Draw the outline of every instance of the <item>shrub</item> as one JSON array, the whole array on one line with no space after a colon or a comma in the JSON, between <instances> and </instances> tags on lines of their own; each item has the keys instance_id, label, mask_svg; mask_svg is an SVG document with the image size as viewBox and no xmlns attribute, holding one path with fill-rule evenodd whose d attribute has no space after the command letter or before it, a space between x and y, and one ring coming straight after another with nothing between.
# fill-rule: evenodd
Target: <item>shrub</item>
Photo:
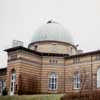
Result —
<instances>
[{"instance_id":1,"label":"shrub","mask_svg":"<svg viewBox=\"0 0 100 100\"><path fill-rule=\"evenodd\" d=\"M83 93L77 92L66 93L61 99L62 100L100 100L100 91L91 91L93 92L89 91L84 91Z\"/></svg>"},{"instance_id":2,"label":"shrub","mask_svg":"<svg viewBox=\"0 0 100 100\"><path fill-rule=\"evenodd\" d=\"M2 92L3 97L4 96L7 95L7 91L5 87Z\"/></svg>"}]
</instances>

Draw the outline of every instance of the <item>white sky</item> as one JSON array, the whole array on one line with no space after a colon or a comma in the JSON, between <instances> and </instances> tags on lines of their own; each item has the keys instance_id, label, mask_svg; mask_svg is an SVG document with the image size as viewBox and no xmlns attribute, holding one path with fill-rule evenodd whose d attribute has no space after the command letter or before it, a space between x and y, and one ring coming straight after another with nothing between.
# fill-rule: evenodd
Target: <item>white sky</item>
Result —
<instances>
[{"instance_id":1,"label":"white sky","mask_svg":"<svg viewBox=\"0 0 100 100\"><path fill-rule=\"evenodd\" d=\"M28 44L30 42L31 38L34 33L35 29L39 27L42 24L46 23L48 20L53 19L61 24L68 29L69 29L74 38L76 45L77 43L81 46L78 47L86 51L100 49L100 5L100 0L0 0L0 66L6 66L6 61L7 57L5 55L7 54L1 51L6 48L8 48L11 44L12 40L17 39L17 40L21 40L25 42L25 44Z\"/></svg>"}]
</instances>

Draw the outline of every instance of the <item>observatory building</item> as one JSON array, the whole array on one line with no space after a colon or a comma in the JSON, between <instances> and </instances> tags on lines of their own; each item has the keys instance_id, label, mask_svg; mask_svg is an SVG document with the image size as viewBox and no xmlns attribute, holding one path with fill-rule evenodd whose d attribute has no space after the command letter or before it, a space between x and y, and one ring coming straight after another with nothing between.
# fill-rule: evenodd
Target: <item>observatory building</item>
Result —
<instances>
[{"instance_id":1,"label":"observatory building","mask_svg":"<svg viewBox=\"0 0 100 100\"><path fill-rule=\"evenodd\" d=\"M95 51L84 53L79 51L74 43L73 38L68 30L65 28L59 23L52 21L48 21L47 23L39 27L34 33L30 43L29 44L27 48L23 47L24 46L17 45L11 48L6 49L5 51L7 52L8 56L8 63L7 68L0 69L0 95L5 90L5 88L8 93L8 95L25 94L40 94L57 93L78 92L82 89L87 92L90 89L100 89L100 51Z\"/></svg>"}]
</instances>

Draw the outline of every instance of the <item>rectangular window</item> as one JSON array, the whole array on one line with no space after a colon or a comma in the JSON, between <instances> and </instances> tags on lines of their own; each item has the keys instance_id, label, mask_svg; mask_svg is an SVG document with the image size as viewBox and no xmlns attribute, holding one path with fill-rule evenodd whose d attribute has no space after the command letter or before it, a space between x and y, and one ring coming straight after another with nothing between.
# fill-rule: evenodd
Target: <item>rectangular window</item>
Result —
<instances>
[{"instance_id":1,"label":"rectangular window","mask_svg":"<svg viewBox=\"0 0 100 100\"><path fill-rule=\"evenodd\" d=\"M79 75L78 73L74 75L74 89L80 89L80 73Z\"/></svg>"},{"instance_id":2,"label":"rectangular window","mask_svg":"<svg viewBox=\"0 0 100 100\"><path fill-rule=\"evenodd\" d=\"M51 64L57 64L58 62L58 60L57 60L53 58L54 59L50 59L49 62Z\"/></svg>"},{"instance_id":3,"label":"rectangular window","mask_svg":"<svg viewBox=\"0 0 100 100\"><path fill-rule=\"evenodd\" d=\"M56 75L55 73L52 73L49 79L49 85L48 85L50 90L56 90L56 86L57 82Z\"/></svg>"}]
</instances>

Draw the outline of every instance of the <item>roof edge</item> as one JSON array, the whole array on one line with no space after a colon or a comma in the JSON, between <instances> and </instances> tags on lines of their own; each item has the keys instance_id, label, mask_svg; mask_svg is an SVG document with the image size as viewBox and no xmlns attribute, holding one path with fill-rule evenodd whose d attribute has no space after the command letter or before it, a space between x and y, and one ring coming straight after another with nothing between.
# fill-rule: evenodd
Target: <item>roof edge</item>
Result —
<instances>
[{"instance_id":1,"label":"roof edge","mask_svg":"<svg viewBox=\"0 0 100 100\"><path fill-rule=\"evenodd\" d=\"M18 50L21 50L19 49L23 50L36 54L40 56L58 56L62 57L69 56L68 54L62 54L52 53L48 53L40 52L26 48L21 46L16 46L18 47L8 48L10 49L6 49L3 51L10 52Z\"/></svg>"},{"instance_id":2,"label":"roof edge","mask_svg":"<svg viewBox=\"0 0 100 100\"><path fill-rule=\"evenodd\" d=\"M91 55L92 57L92 55L100 53L100 50L94 50L96 51L87 52L79 54L68 56L64 58L68 59L76 57L79 57Z\"/></svg>"}]
</instances>

